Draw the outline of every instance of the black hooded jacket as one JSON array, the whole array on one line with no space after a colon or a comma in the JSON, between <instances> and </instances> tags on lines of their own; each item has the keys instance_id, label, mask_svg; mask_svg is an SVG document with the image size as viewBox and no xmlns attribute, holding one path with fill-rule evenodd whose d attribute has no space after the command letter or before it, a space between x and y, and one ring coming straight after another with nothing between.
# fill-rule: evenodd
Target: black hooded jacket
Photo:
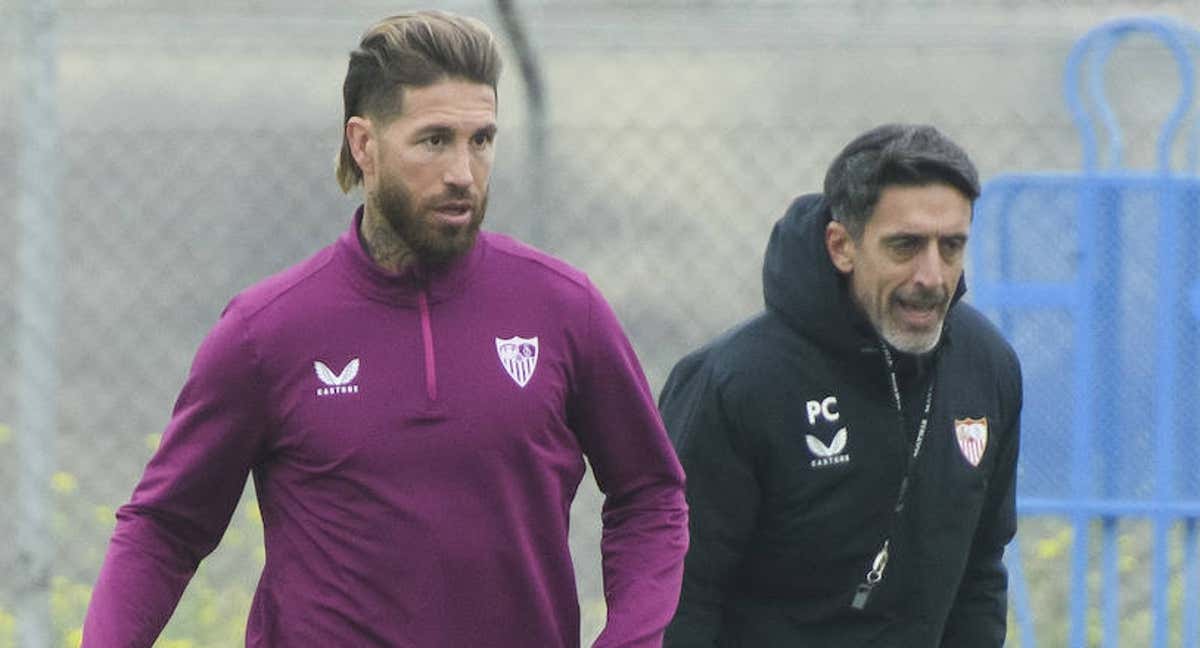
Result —
<instances>
[{"instance_id":1,"label":"black hooded jacket","mask_svg":"<svg viewBox=\"0 0 1200 648\"><path fill-rule=\"evenodd\" d=\"M823 234L831 213L821 195L798 197L775 227L767 249L763 274L766 310L678 362L659 399L663 417L687 474L691 540L678 612L667 632L666 647L826 648L830 647L989 648L1004 644L1007 579L1002 560L1004 548L1016 531L1015 478L1022 393L1019 363L1012 349L978 311L959 300L966 289L960 281L937 349L922 358L892 351L903 407L898 413L881 343L828 257ZM934 392L927 428L900 514L894 512L930 383ZM851 604L886 539L889 563L861 610ZM987 431L981 456L959 442L960 433Z\"/></svg>"}]
</instances>

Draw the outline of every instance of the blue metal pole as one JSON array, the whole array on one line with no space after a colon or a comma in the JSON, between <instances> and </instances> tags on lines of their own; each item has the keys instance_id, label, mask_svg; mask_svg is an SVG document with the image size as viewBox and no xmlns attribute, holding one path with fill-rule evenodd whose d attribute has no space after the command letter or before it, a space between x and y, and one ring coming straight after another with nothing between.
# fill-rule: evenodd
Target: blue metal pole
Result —
<instances>
[{"instance_id":1,"label":"blue metal pole","mask_svg":"<svg viewBox=\"0 0 1200 648\"><path fill-rule=\"evenodd\" d=\"M1000 219L997 225L999 232L997 243L998 247L998 278L999 282L1007 285L1012 279L1014 266L1011 250L1012 228L1010 215L1011 211L1011 206L1017 194L1016 188L1010 188L1003 192L1003 198L1000 209L997 213ZM1003 308L1000 312L1000 320L999 325L1002 331L1011 339L1013 322L1012 308Z\"/></svg>"},{"instance_id":2,"label":"blue metal pole","mask_svg":"<svg viewBox=\"0 0 1200 648\"><path fill-rule=\"evenodd\" d=\"M1013 604L1022 648L1036 648L1037 642L1025 576L1023 572L1023 558L1018 540L1014 539L1010 545L1006 554L1005 562L1009 572L1009 590Z\"/></svg>"},{"instance_id":3,"label":"blue metal pole","mask_svg":"<svg viewBox=\"0 0 1200 648\"><path fill-rule=\"evenodd\" d=\"M1181 267L1181 283L1192 284L1196 299L1194 315L1189 317L1185 303L1180 304L1181 334L1179 353L1179 374L1180 396L1174 403L1174 423L1179 432L1174 466L1195 466L1200 455L1200 427L1186 411L1200 394L1200 382L1196 379L1200 368L1200 357L1196 354L1200 346L1200 262L1197 255L1200 250L1200 177L1186 180L1186 187L1180 191L1177 199L1182 220L1180 242L1182 246L1181 259L1190 261L1190 266ZM1200 584L1196 562L1200 558L1197 554L1197 515L1186 516L1184 524L1183 555L1182 648L1200 648ZM1181 482L1177 491L1178 500L1195 501L1199 498L1197 478L1193 475L1185 490ZM1200 137L1200 118L1197 118L1197 137L1191 143L1194 147ZM1196 34L1196 42L1200 45L1200 34ZM1182 302L1187 300L1186 295L1181 297Z\"/></svg>"},{"instance_id":4,"label":"blue metal pole","mask_svg":"<svg viewBox=\"0 0 1200 648\"><path fill-rule=\"evenodd\" d=\"M1124 420L1121 393L1125 378L1119 354L1112 353L1113 344L1121 339L1119 292L1111 289L1112 282L1122 274L1122 243L1120 221L1123 210L1121 190L1097 179L1094 191L1099 199L1093 209L1091 223L1081 222L1080 226L1095 231L1094 251L1089 253L1095 257L1095 281L1091 284L1093 325L1088 349L1096 357L1091 375L1092 423L1089 433L1095 445L1102 449L1099 463L1101 496L1107 500L1120 497L1124 434L1101 434L1100 430L1122 429ZM1117 567L1116 518L1107 514L1101 519L1102 619L1105 648L1116 648L1119 644L1119 618L1120 580ZM1119 148L1111 153L1119 157Z\"/></svg>"},{"instance_id":5,"label":"blue metal pole","mask_svg":"<svg viewBox=\"0 0 1200 648\"><path fill-rule=\"evenodd\" d=\"M1071 491L1074 499L1082 500L1092 496L1091 431L1096 424L1094 381L1096 374L1095 336L1096 320L1093 288L1098 282L1098 228L1088 227L1092 215L1099 213L1097 183L1084 181L1082 185L1078 211L1081 261L1076 285L1078 310L1075 321L1074 336L1075 344L1073 382L1074 408L1072 425L1071 468ZM1088 541L1089 515L1080 509L1071 514L1074 529L1071 578L1069 647L1084 648L1086 636Z\"/></svg>"},{"instance_id":6,"label":"blue metal pole","mask_svg":"<svg viewBox=\"0 0 1200 648\"><path fill-rule=\"evenodd\" d=\"M1180 329L1183 324L1179 295L1183 287L1180 279L1179 238L1182 221L1176 201L1179 195L1169 176L1164 171L1158 193L1159 214L1157 255L1159 263L1159 289L1157 293L1155 335L1157 343L1155 354L1155 374L1157 379L1154 391L1155 425L1155 500L1161 504L1170 501L1175 496L1174 455L1176 451L1175 406L1178 388L1176 355L1179 349ZM1154 619L1154 647L1163 648L1167 644L1168 621L1169 553L1168 531L1174 518L1169 511L1161 510L1154 516L1153 546L1152 603Z\"/></svg>"},{"instance_id":7,"label":"blue metal pole","mask_svg":"<svg viewBox=\"0 0 1200 648\"><path fill-rule=\"evenodd\" d=\"M1075 405L1072 420L1072 440L1070 454L1072 499L1085 499L1091 496L1090 435L1095 419L1093 384L1095 365L1093 338L1095 320L1092 287L1097 281L1097 234L1095 228L1089 227L1091 216L1097 213L1096 183L1084 180L1080 184L1076 218L1078 223L1080 264L1075 285L1077 306L1074 324L1074 361L1072 387ZM1080 98L1083 65L1097 33L1094 29L1077 42L1068 55L1064 80L1064 96L1080 133L1085 178L1096 172L1098 164L1096 136L1092 121ZM1073 533L1068 644L1072 648L1083 648L1086 636L1086 623L1088 548L1088 516L1079 509L1071 514Z\"/></svg>"},{"instance_id":8,"label":"blue metal pole","mask_svg":"<svg viewBox=\"0 0 1200 648\"><path fill-rule=\"evenodd\" d=\"M1182 624L1183 632L1183 648L1200 648L1200 625L1197 618L1200 605L1198 571L1196 563L1200 558L1197 554L1197 523L1196 518L1187 518L1185 525L1184 548L1183 618Z\"/></svg>"},{"instance_id":9,"label":"blue metal pole","mask_svg":"<svg viewBox=\"0 0 1200 648\"><path fill-rule=\"evenodd\" d=\"M1114 516L1105 516L1102 525L1102 548L1103 578L1102 582L1103 616L1103 647L1108 648L1118 648L1120 641L1119 622L1120 580L1118 566L1118 518Z\"/></svg>"}]
</instances>

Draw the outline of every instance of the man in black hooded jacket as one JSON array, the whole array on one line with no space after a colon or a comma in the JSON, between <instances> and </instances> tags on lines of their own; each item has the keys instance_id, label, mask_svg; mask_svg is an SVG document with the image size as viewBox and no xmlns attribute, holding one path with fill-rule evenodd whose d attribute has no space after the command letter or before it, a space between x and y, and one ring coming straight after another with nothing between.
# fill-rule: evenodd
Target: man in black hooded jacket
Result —
<instances>
[{"instance_id":1,"label":"man in black hooded jacket","mask_svg":"<svg viewBox=\"0 0 1200 648\"><path fill-rule=\"evenodd\" d=\"M1003 646L1006 632L1006 572L1002 562L1004 548L1016 532L1015 481L1022 393L1019 363L1011 347L981 314L964 301L963 261L979 176L965 152L930 126L885 125L857 137L831 163L822 194L798 197L775 226L767 249L763 273L766 310L677 363L663 391L659 404L687 475L691 539L679 609L666 635L666 647L805 647L989 648Z\"/></svg>"}]
</instances>

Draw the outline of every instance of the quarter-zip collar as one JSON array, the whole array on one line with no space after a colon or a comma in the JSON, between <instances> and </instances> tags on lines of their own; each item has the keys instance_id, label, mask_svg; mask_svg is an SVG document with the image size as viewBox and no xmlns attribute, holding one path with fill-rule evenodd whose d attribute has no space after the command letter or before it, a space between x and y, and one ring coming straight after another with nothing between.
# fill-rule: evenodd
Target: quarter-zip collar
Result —
<instances>
[{"instance_id":1,"label":"quarter-zip collar","mask_svg":"<svg viewBox=\"0 0 1200 648\"><path fill-rule=\"evenodd\" d=\"M428 304L435 304L455 296L465 289L488 249L487 234L481 231L473 247L460 257L447 265L433 270L415 264L397 273L380 268L363 248L358 233L363 216L363 208L360 204L352 219L350 227L338 240L336 253L338 265L358 292L371 299L393 305L415 308L419 306L422 291Z\"/></svg>"},{"instance_id":2,"label":"quarter-zip collar","mask_svg":"<svg viewBox=\"0 0 1200 648\"><path fill-rule=\"evenodd\" d=\"M433 270L415 264L398 273L383 269L371 259L361 242L358 234L363 216L363 207L359 206L348 230L339 238L336 252L338 265L355 289L369 299L400 307L418 309L426 393L430 407L438 408L438 387L433 305L451 298L465 290L488 249L487 235L481 232L471 249L447 265Z\"/></svg>"}]
</instances>

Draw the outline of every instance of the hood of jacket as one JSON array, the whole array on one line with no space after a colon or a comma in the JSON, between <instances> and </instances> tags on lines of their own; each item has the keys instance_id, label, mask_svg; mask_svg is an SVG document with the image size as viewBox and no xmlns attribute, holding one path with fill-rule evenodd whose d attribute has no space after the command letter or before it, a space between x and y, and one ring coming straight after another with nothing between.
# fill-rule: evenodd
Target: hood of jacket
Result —
<instances>
[{"instance_id":1,"label":"hood of jacket","mask_svg":"<svg viewBox=\"0 0 1200 648\"><path fill-rule=\"evenodd\" d=\"M817 344L840 353L861 353L864 349L877 350L879 337L863 311L851 297L847 279L833 265L825 245L825 230L832 217L829 205L821 194L807 194L795 199L774 227L766 250L763 269L763 288L766 307L780 316L792 327ZM964 275L959 281L951 301L951 310L966 292ZM949 327L949 313L942 337L946 339Z\"/></svg>"}]
</instances>

